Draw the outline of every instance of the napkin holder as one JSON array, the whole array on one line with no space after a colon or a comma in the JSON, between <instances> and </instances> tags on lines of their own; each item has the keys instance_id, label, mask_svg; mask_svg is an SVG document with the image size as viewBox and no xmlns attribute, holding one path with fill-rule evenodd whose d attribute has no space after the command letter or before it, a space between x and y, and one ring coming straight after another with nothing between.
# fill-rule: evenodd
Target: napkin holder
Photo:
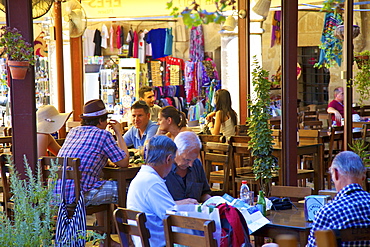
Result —
<instances>
[{"instance_id":1,"label":"napkin holder","mask_svg":"<svg viewBox=\"0 0 370 247\"><path fill-rule=\"evenodd\" d=\"M332 198L328 195L311 195L305 197L305 208L304 206L305 217L306 221L313 221L315 216L315 215L321 207L328 203L331 199Z\"/></svg>"}]
</instances>

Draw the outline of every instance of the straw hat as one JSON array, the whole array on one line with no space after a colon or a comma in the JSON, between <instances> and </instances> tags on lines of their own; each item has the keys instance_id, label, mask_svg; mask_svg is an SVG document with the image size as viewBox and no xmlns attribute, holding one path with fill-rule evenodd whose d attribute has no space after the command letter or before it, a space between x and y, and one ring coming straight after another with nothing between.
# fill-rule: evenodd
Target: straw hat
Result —
<instances>
[{"instance_id":1,"label":"straw hat","mask_svg":"<svg viewBox=\"0 0 370 247\"><path fill-rule=\"evenodd\" d=\"M48 134L53 133L59 130L65 123L68 119L72 113L73 111L69 113L59 113L57 109L54 106L50 105L44 105L39 107L36 114L37 120L37 132L39 133L43 133Z\"/></svg>"},{"instance_id":2,"label":"straw hat","mask_svg":"<svg viewBox=\"0 0 370 247\"><path fill-rule=\"evenodd\" d=\"M102 100L98 99L94 100L91 100L85 103L83 111L83 114L80 115L80 118L85 119L91 119L99 117L104 115L108 113L108 112L105 107L105 105Z\"/></svg>"}]
</instances>

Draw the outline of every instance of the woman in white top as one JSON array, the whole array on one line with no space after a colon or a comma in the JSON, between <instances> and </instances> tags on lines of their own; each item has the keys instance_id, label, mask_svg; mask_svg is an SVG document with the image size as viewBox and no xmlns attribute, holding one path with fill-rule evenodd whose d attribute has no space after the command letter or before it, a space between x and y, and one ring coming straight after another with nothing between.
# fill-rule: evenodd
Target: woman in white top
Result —
<instances>
[{"instance_id":1,"label":"woman in white top","mask_svg":"<svg viewBox=\"0 0 370 247\"><path fill-rule=\"evenodd\" d=\"M215 111L207 115L206 119L211 122L213 122L213 128L210 129L213 135L217 135L221 133L225 136L228 137L235 135L235 126L237 123L237 115L235 111L231 107L231 97L229 91L224 89L217 90L215 95L216 107Z\"/></svg>"}]
</instances>

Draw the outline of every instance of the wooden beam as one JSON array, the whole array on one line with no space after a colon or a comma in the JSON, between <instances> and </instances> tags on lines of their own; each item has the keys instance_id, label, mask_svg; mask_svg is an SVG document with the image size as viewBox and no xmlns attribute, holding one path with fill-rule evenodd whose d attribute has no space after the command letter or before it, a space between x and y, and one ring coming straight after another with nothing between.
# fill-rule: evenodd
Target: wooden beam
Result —
<instances>
[{"instance_id":1,"label":"wooden beam","mask_svg":"<svg viewBox=\"0 0 370 247\"><path fill-rule=\"evenodd\" d=\"M280 182L284 185L297 186L297 105L297 77L296 73L297 67L297 45L298 33L297 29L298 25L298 0L292 0L290 1L282 1L282 98L283 102L282 107L282 145L283 159L281 163L284 167L283 168L284 172Z\"/></svg>"},{"instance_id":2,"label":"wooden beam","mask_svg":"<svg viewBox=\"0 0 370 247\"><path fill-rule=\"evenodd\" d=\"M36 125L35 91L35 78L34 67L31 66L24 80L17 80L11 79L10 94L11 92L11 112L13 135L13 141L12 149L14 162L16 166L17 171L21 174L21 178L25 178L23 157L25 154L32 169L34 169L37 161L37 148ZM32 11L31 0L6 0L6 20L7 26L14 27L20 30L26 41L33 44L33 34Z\"/></svg>"}]
</instances>

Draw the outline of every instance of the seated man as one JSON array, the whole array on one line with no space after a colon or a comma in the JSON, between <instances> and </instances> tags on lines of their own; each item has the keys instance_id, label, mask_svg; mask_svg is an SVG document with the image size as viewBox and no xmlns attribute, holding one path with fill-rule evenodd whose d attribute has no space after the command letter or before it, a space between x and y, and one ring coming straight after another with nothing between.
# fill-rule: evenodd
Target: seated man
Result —
<instances>
[{"instance_id":1,"label":"seated man","mask_svg":"<svg viewBox=\"0 0 370 247\"><path fill-rule=\"evenodd\" d=\"M334 229L341 229L355 227L370 227L370 194L362 189L361 185L365 178L365 173L366 169L363 164L361 158L356 154L350 151L345 151L338 154L334 159L330 168L330 170L335 187L338 193L332 202L327 204L320 208L315 217L308 241L307 247L316 246L314 235L315 230ZM357 241L347 246L370 246L370 241Z\"/></svg>"},{"instance_id":2,"label":"seated man","mask_svg":"<svg viewBox=\"0 0 370 247\"><path fill-rule=\"evenodd\" d=\"M210 198L211 191L201 162L198 158L201 147L201 143L197 135L193 132L189 131L181 132L175 137L174 141L178 148L176 153L175 162L172 166L171 171L166 178L166 184L168 189L176 203L177 204L198 204L199 202L203 202Z\"/></svg>"},{"instance_id":3,"label":"seated man","mask_svg":"<svg viewBox=\"0 0 370 247\"><path fill-rule=\"evenodd\" d=\"M341 126L341 119L344 118L344 91L343 87L338 87L334 89L334 100L331 101L328 105L327 112L333 114L332 117L332 121L336 121L335 122L337 126ZM356 114L358 115L356 111L352 110L352 114Z\"/></svg>"},{"instance_id":4,"label":"seated man","mask_svg":"<svg viewBox=\"0 0 370 247\"><path fill-rule=\"evenodd\" d=\"M111 119L108 124L107 119L108 113L102 100L91 100L84 105L83 112L80 116L82 120L80 126L72 128L68 134L62 147L58 153L58 157L67 157L80 158L81 184L81 189L84 191L85 205L98 205L103 204L118 203L117 181L106 181L100 179L100 173L102 169L107 163L108 159L120 167L127 167L129 159L128 150L126 145L122 137L122 126L116 121ZM72 203L74 200L74 185L73 180L66 180L66 193L67 203ZM113 129L117 138L117 143L109 131L105 130L108 125ZM96 215L99 226L103 222L104 214L100 213ZM61 183L57 182L56 193L61 194Z\"/></svg>"},{"instance_id":5,"label":"seated man","mask_svg":"<svg viewBox=\"0 0 370 247\"><path fill-rule=\"evenodd\" d=\"M150 120L149 106L143 101L136 101L131 107L132 121L133 125L123 136L124 140L129 147L133 145L135 149L140 149L145 145L145 141L149 139L157 133L158 125Z\"/></svg>"},{"instance_id":6,"label":"seated man","mask_svg":"<svg viewBox=\"0 0 370 247\"><path fill-rule=\"evenodd\" d=\"M166 246L163 224L163 220L166 214L166 210L171 209L175 204L173 199L166 186L163 178L167 176L171 169L177 149L175 143L169 138L165 136L153 136L148 142L145 150L146 162L132 181L129 187L127 199L127 208L134 210L140 211L145 213L147 219L146 226L149 230L151 236L149 240L151 246ZM141 246L140 238L134 237L135 246Z\"/></svg>"},{"instance_id":7,"label":"seated man","mask_svg":"<svg viewBox=\"0 0 370 247\"><path fill-rule=\"evenodd\" d=\"M146 102L149 107L149 111L151 116L150 119L151 121L156 122L158 121L158 114L161 109L161 107L155 104L154 103L156 99L152 88L148 86L144 86L139 89L139 96L140 100L142 100Z\"/></svg>"}]
</instances>

